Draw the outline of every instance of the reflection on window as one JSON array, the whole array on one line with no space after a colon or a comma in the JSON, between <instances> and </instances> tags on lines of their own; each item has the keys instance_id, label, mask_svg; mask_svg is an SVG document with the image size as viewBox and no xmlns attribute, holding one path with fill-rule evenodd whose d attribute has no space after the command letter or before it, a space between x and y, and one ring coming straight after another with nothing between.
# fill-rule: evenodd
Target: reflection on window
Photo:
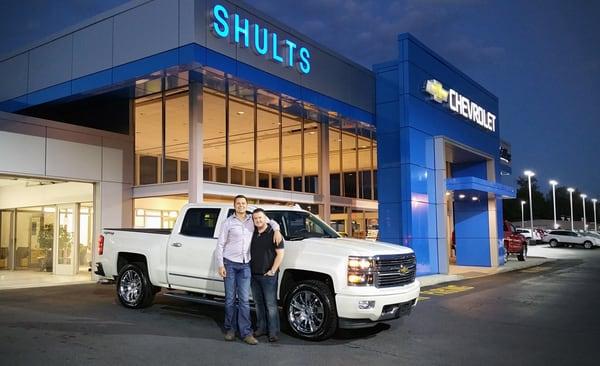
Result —
<instances>
[{"instance_id":1,"label":"reflection on window","mask_svg":"<svg viewBox=\"0 0 600 366\"><path fill-rule=\"evenodd\" d=\"M136 99L135 104L135 145L136 167L136 184L141 185L173 182L188 180L189 132L189 122L188 93L186 89L168 90L163 93L158 93ZM156 79L147 83L157 84ZM165 133L163 146L163 125Z\"/></svg>"},{"instance_id":2,"label":"reflection on window","mask_svg":"<svg viewBox=\"0 0 600 366\"><path fill-rule=\"evenodd\" d=\"M283 114L282 119L282 163L283 189L287 190L302 191L302 122L301 118L287 114Z\"/></svg>"},{"instance_id":3,"label":"reflection on window","mask_svg":"<svg viewBox=\"0 0 600 366\"><path fill-rule=\"evenodd\" d=\"M342 196L349 197L356 197L357 189L357 147L356 124L350 121L343 121L342 126L342 159L343 179L342 177L344 191Z\"/></svg>"},{"instance_id":4,"label":"reflection on window","mask_svg":"<svg viewBox=\"0 0 600 366\"><path fill-rule=\"evenodd\" d=\"M230 96L229 101L229 141L228 145L229 151L229 160L231 168L231 183L242 185L255 186L256 184L254 173L254 111L253 104L236 97Z\"/></svg>"},{"instance_id":5,"label":"reflection on window","mask_svg":"<svg viewBox=\"0 0 600 366\"><path fill-rule=\"evenodd\" d=\"M203 140L204 180L220 182L227 183L226 157L226 104L225 95L216 91L204 87L203 102Z\"/></svg>"},{"instance_id":6,"label":"reflection on window","mask_svg":"<svg viewBox=\"0 0 600 366\"><path fill-rule=\"evenodd\" d=\"M341 157L340 153L341 149L341 131L339 128L339 122L335 121L331 121L329 131L329 158L330 180L330 194L336 196L341 196L341 178L340 174L341 168Z\"/></svg>"},{"instance_id":7,"label":"reflection on window","mask_svg":"<svg viewBox=\"0 0 600 366\"><path fill-rule=\"evenodd\" d=\"M279 175L279 134L280 130L279 115L276 110L259 105L257 111L257 168L259 176L258 179L259 186L265 188L280 188Z\"/></svg>"}]
</instances>

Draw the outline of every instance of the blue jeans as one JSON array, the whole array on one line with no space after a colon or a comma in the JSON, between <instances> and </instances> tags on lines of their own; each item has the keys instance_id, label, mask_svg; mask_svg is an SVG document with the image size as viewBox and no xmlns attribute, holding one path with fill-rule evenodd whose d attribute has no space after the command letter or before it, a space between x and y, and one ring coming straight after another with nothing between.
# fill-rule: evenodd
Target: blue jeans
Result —
<instances>
[{"instance_id":1,"label":"blue jeans","mask_svg":"<svg viewBox=\"0 0 600 366\"><path fill-rule=\"evenodd\" d=\"M249 302L250 286L251 275L249 263L240 263L234 262L224 259L224 264L226 271L226 276L224 280L225 294L225 316L224 327L225 331L238 330L241 337L244 338L252 333Z\"/></svg>"},{"instance_id":2,"label":"blue jeans","mask_svg":"<svg viewBox=\"0 0 600 366\"><path fill-rule=\"evenodd\" d=\"M255 301L257 320L256 331L266 333L267 330L270 337L278 336L280 331L279 314L277 303L277 295L278 273L274 276L252 275L251 287L254 303Z\"/></svg>"}]
</instances>

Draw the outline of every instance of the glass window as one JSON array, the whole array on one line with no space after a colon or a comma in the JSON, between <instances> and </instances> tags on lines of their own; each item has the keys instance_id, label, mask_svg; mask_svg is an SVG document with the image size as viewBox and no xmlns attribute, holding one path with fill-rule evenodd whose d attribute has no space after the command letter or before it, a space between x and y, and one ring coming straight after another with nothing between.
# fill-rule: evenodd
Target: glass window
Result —
<instances>
[{"instance_id":1,"label":"glass window","mask_svg":"<svg viewBox=\"0 0 600 366\"><path fill-rule=\"evenodd\" d=\"M320 161L319 151L320 133L320 124L316 122L308 120L305 120L304 127L304 150L303 154L304 164L304 177L305 181L304 188L304 192L315 193L319 192L318 191L319 161Z\"/></svg>"},{"instance_id":2,"label":"glass window","mask_svg":"<svg viewBox=\"0 0 600 366\"><path fill-rule=\"evenodd\" d=\"M279 114L277 110L259 105L257 109L257 168L259 175L259 186L266 188L281 188L279 183L279 148L280 144L279 135L280 131Z\"/></svg>"},{"instance_id":3,"label":"glass window","mask_svg":"<svg viewBox=\"0 0 600 366\"><path fill-rule=\"evenodd\" d=\"M227 183L226 156L226 103L224 94L210 89L204 88L203 101L203 148L204 170L208 169L211 174L204 174L204 180Z\"/></svg>"},{"instance_id":4,"label":"glass window","mask_svg":"<svg viewBox=\"0 0 600 366\"><path fill-rule=\"evenodd\" d=\"M302 211L267 211L267 216L276 221L280 224L284 238L287 240L301 240L307 238L316 237L335 238L340 236L336 232L315 216L309 213Z\"/></svg>"},{"instance_id":5,"label":"glass window","mask_svg":"<svg viewBox=\"0 0 600 366\"><path fill-rule=\"evenodd\" d=\"M357 147L356 124L350 121L343 121L342 126L342 159L343 179L342 177L344 191L343 192L343 196L348 197L357 197Z\"/></svg>"},{"instance_id":6,"label":"glass window","mask_svg":"<svg viewBox=\"0 0 600 366\"><path fill-rule=\"evenodd\" d=\"M378 199L377 190L377 139L375 131L373 131L372 138L372 147L373 161L372 159L373 165L373 199L376 200Z\"/></svg>"},{"instance_id":7,"label":"glass window","mask_svg":"<svg viewBox=\"0 0 600 366\"><path fill-rule=\"evenodd\" d=\"M220 210L216 208L192 208L187 211L184 219L180 233L183 235L199 237L213 238L215 229Z\"/></svg>"},{"instance_id":8,"label":"glass window","mask_svg":"<svg viewBox=\"0 0 600 366\"><path fill-rule=\"evenodd\" d=\"M341 196L341 191L340 162L341 154L340 156L341 144L341 131L339 128L339 122L333 120L330 122L329 133L329 158L330 180L330 194L336 196Z\"/></svg>"},{"instance_id":9,"label":"glass window","mask_svg":"<svg viewBox=\"0 0 600 366\"><path fill-rule=\"evenodd\" d=\"M135 101L135 152L138 164L139 170L137 183L138 185L159 183L160 160L162 162L162 104L160 96L159 97L141 98Z\"/></svg>"},{"instance_id":10,"label":"glass window","mask_svg":"<svg viewBox=\"0 0 600 366\"><path fill-rule=\"evenodd\" d=\"M250 186L256 186L256 182L254 172L254 109L253 104L237 97L230 96L229 103L229 134L228 138L229 160L231 171L231 184L244 184ZM233 90L240 93L239 86Z\"/></svg>"},{"instance_id":11,"label":"glass window","mask_svg":"<svg viewBox=\"0 0 600 366\"><path fill-rule=\"evenodd\" d=\"M299 117L284 113L282 116L282 163L283 189L288 190L302 191L302 121Z\"/></svg>"},{"instance_id":12,"label":"glass window","mask_svg":"<svg viewBox=\"0 0 600 366\"><path fill-rule=\"evenodd\" d=\"M372 195L371 191L372 185L371 175L372 163L372 153L371 149L372 145L371 131L368 126L359 126L358 131L358 160L359 198L368 199L372 199Z\"/></svg>"},{"instance_id":13,"label":"glass window","mask_svg":"<svg viewBox=\"0 0 600 366\"><path fill-rule=\"evenodd\" d=\"M176 94L167 96L165 106L166 110L165 119L165 165L163 182L169 182L183 180L187 180L187 164L184 166L181 162L187 162L189 155L189 95L187 90ZM182 172L185 167L186 173Z\"/></svg>"}]
</instances>

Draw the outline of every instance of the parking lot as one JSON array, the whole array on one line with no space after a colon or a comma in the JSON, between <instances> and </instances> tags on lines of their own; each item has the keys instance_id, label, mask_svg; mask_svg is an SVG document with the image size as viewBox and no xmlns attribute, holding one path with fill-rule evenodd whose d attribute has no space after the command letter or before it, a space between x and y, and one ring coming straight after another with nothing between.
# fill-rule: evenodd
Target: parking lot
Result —
<instances>
[{"instance_id":1,"label":"parking lot","mask_svg":"<svg viewBox=\"0 0 600 366\"><path fill-rule=\"evenodd\" d=\"M408 318L364 330L338 332L333 339L319 343L306 342L283 334L280 343L270 344L263 338L258 346L247 346L240 341L224 342L220 327L223 319L223 308L172 300L159 295L154 306L140 311L132 311L117 305L113 286L96 284L0 291L0 349L3 364L18 365L42 364L49 365L117 364L146 365L171 364L175 365L262 364L303 365L403 364L420 365L505 365L509 356L512 364L535 365L566 364L589 365L596 364L598 354L595 350L600 328L600 285L596 275L600 272L600 249L553 248L542 245L530 248L530 256L546 256L560 259L539 266L491 276L432 286L423 289L422 298L414 312Z\"/></svg>"}]
</instances>

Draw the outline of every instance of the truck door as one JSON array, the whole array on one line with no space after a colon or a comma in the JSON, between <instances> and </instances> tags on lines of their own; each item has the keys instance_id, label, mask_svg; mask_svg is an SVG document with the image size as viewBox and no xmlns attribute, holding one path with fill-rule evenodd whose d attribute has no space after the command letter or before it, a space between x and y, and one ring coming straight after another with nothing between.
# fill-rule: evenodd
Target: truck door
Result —
<instances>
[{"instance_id":1,"label":"truck door","mask_svg":"<svg viewBox=\"0 0 600 366\"><path fill-rule=\"evenodd\" d=\"M173 232L169 240L167 252L167 276L169 284L173 286L207 290L210 282L223 280L218 276L213 257L217 242L215 231L221 208L191 208L186 211L181 227L178 232Z\"/></svg>"}]
</instances>

